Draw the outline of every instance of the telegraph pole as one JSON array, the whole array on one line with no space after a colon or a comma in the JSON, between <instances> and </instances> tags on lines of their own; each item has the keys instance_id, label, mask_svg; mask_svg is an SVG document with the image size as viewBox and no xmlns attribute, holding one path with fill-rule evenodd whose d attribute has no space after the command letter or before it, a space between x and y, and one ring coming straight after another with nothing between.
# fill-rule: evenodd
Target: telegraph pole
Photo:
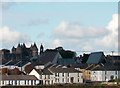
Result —
<instances>
[{"instance_id":1,"label":"telegraph pole","mask_svg":"<svg viewBox=\"0 0 120 88\"><path fill-rule=\"evenodd\" d=\"M112 57L114 53L114 51L110 51L112 52Z\"/></svg>"}]
</instances>

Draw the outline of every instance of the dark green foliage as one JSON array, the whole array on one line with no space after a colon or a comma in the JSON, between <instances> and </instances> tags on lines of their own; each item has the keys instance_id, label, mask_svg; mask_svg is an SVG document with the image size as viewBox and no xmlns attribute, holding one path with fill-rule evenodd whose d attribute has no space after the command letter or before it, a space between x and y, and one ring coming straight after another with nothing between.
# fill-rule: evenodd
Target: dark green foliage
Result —
<instances>
[{"instance_id":1,"label":"dark green foliage","mask_svg":"<svg viewBox=\"0 0 120 88\"><path fill-rule=\"evenodd\" d=\"M57 50L63 58L72 58L76 57L76 52L68 50L64 50L62 47L58 47L54 50Z\"/></svg>"},{"instance_id":2,"label":"dark green foliage","mask_svg":"<svg viewBox=\"0 0 120 88\"><path fill-rule=\"evenodd\" d=\"M68 51L63 50L59 51L59 52L63 58L72 58L76 56L76 53L72 51Z\"/></svg>"},{"instance_id":3,"label":"dark green foliage","mask_svg":"<svg viewBox=\"0 0 120 88\"><path fill-rule=\"evenodd\" d=\"M90 54L83 54L82 61L82 63L86 63Z\"/></svg>"}]
</instances>

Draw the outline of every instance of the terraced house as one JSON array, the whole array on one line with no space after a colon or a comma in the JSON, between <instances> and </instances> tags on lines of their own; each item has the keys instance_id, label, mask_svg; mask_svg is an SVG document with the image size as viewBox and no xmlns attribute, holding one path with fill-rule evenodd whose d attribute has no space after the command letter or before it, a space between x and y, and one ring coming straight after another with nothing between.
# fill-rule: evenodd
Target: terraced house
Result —
<instances>
[{"instance_id":1,"label":"terraced house","mask_svg":"<svg viewBox=\"0 0 120 88\"><path fill-rule=\"evenodd\" d=\"M29 74L30 75L34 75L39 79L43 81L43 85L48 85L59 84L63 84L70 83L68 84L75 83L83 83L83 74L79 71L73 68L69 67L69 68L65 66L57 65L51 65L51 66L42 70L40 69L36 69L38 70L33 69Z\"/></svg>"},{"instance_id":2,"label":"terraced house","mask_svg":"<svg viewBox=\"0 0 120 88\"><path fill-rule=\"evenodd\" d=\"M38 84L42 82L41 81L37 79L34 75L1 75L0 78L1 78L0 82L0 86L4 86L9 85L18 86L22 85L25 86L26 85L33 86Z\"/></svg>"}]
</instances>

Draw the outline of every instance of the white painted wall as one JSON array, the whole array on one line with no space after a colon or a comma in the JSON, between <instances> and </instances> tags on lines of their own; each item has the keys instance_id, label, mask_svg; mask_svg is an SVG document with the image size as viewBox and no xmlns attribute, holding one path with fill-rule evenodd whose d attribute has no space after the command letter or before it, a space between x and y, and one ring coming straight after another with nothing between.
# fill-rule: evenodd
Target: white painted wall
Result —
<instances>
[{"instance_id":1,"label":"white painted wall","mask_svg":"<svg viewBox=\"0 0 120 88\"><path fill-rule=\"evenodd\" d=\"M58 83L62 84L66 83L83 83L82 73L54 73L55 76L54 83ZM73 78L73 82L72 81L71 79ZM63 76L63 74L64 74L64 75ZM57 76L56 77L56 75L57 75Z\"/></svg>"},{"instance_id":2,"label":"white painted wall","mask_svg":"<svg viewBox=\"0 0 120 88\"><path fill-rule=\"evenodd\" d=\"M43 80L43 85L52 85L53 84L54 76L55 75L46 75L42 74L42 75L38 73L34 68L29 74L30 75L35 75L39 80Z\"/></svg>"},{"instance_id":3,"label":"white painted wall","mask_svg":"<svg viewBox=\"0 0 120 88\"><path fill-rule=\"evenodd\" d=\"M118 71L118 78L120 78L120 71Z\"/></svg>"},{"instance_id":4,"label":"white painted wall","mask_svg":"<svg viewBox=\"0 0 120 88\"><path fill-rule=\"evenodd\" d=\"M44 69L44 65L38 65L40 66L35 66L36 69Z\"/></svg>"},{"instance_id":5,"label":"white painted wall","mask_svg":"<svg viewBox=\"0 0 120 88\"><path fill-rule=\"evenodd\" d=\"M36 85L39 83L39 80L27 80L28 81L25 80L5 80L0 80L0 86L4 86L10 84L14 86L16 85L16 86L25 85ZM25 83L25 81L27 82L26 83L26 84ZM17 81L17 84L16 83Z\"/></svg>"},{"instance_id":6,"label":"white painted wall","mask_svg":"<svg viewBox=\"0 0 120 88\"><path fill-rule=\"evenodd\" d=\"M34 69L27 75L35 75L33 76L37 77L38 80L40 77L39 73Z\"/></svg>"},{"instance_id":7,"label":"white painted wall","mask_svg":"<svg viewBox=\"0 0 120 88\"><path fill-rule=\"evenodd\" d=\"M43 85L50 85L54 84L53 82L54 78L54 75L40 75L42 76L38 79L43 80Z\"/></svg>"},{"instance_id":8,"label":"white painted wall","mask_svg":"<svg viewBox=\"0 0 120 88\"><path fill-rule=\"evenodd\" d=\"M111 80L111 76L113 75L115 80L115 78L118 78L118 71L91 71L91 81L107 81Z\"/></svg>"}]
</instances>

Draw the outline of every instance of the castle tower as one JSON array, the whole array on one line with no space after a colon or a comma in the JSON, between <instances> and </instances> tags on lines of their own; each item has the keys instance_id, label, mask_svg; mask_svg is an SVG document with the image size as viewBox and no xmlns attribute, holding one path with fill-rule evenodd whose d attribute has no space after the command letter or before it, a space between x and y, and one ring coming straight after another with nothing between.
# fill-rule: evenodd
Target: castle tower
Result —
<instances>
[{"instance_id":1,"label":"castle tower","mask_svg":"<svg viewBox=\"0 0 120 88\"><path fill-rule=\"evenodd\" d=\"M25 43L23 43L22 48L26 49Z\"/></svg>"},{"instance_id":2,"label":"castle tower","mask_svg":"<svg viewBox=\"0 0 120 88\"><path fill-rule=\"evenodd\" d=\"M31 48L32 52L32 56L37 56L38 54L38 49L36 45L36 43L34 43L34 44Z\"/></svg>"},{"instance_id":3,"label":"castle tower","mask_svg":"<svg viewBox=\"0 0 120 88\"><path fill-rule=\"evenodd\" d=\"M20 43L19 43L16 49L16 54L21 54L22 53L22 49Z\"/></svg>"},{"instance_id":4,"label":"castle tower","mask_svg":"<svg viewBox=\"0 0 120 88\"><path fill-rule=\"evenodd\" d=\"M40 55L43 53L44 49L43 45L41 43L40 50Z\"/></svg>"},{"instance_id":5,"label":"castle tower","mask_svg":"<svg viewBox=\"0 0 120 88\"><path fill-rule=\"evenodd\" d=\"M15 54L16 54L16 49L13 45L12 49L12 53Z\"/></svg>"}]
</instances>

